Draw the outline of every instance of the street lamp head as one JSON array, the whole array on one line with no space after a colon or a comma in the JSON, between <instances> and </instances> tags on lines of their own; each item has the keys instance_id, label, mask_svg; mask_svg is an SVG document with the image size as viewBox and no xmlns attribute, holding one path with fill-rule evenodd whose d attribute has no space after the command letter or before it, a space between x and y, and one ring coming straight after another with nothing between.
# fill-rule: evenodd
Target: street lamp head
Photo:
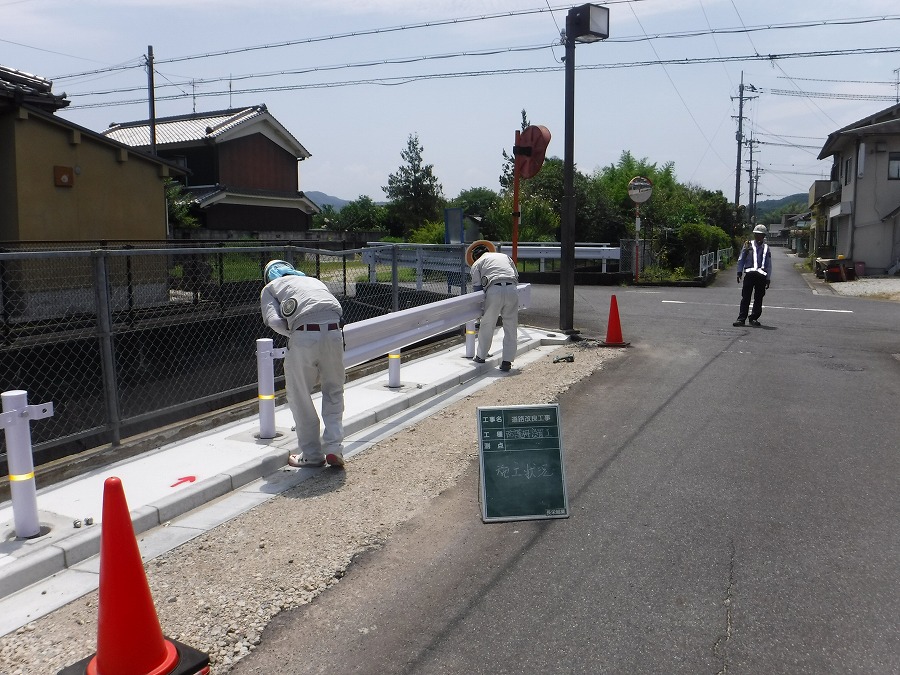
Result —
<instances>
[{"instance_id":1,"label":"street lamp head","mask_svg":"<svg viewBox=\"0 0 900 675\"><path fill-rule=\"evenodd\" d=\"M609 38L609 8L591 4L586 4L581 6L570 9L567 18L566 35L576 42L589 43Z\"/></svg>"}]
</instances>

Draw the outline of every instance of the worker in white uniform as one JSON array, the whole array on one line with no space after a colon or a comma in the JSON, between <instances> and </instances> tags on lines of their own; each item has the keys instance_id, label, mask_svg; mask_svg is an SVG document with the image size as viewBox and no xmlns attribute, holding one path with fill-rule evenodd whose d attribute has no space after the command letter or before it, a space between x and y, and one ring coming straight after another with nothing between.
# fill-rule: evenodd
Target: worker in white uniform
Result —
<instances>
[{"instance_id":1,"label":"worker in white uniform","mask_svg":"<svg viewBox=\"0 0 900 675\"><path fill-rule=\"evenodd\" d=\"M266 284L261 293L261 310L264 323L278 333L289 337L284 365L288 404L294 419L299 449L299 453L289 455L288 464L295 467L321 467L327 463L334 467L343 467L343 422L345 371L343 362L344 348L342 328L342 306L321 281L305 275L284 260L272 260L265 266L264 277ZM311 396L318 379L321 390L321 423ZM325 428L320 436L320 425Z\"/></svg>"},{"instance_id":2,"label":"worker in white uniform","mask_svg":"<svg viewBox=\"0 0 900 675\"><path fill-rule=\"evenodd\" d=\"M478 332L475 363L484 363L489 353L498 316L502 319L503 336L501 370L509 371L516 354L517 346L517 330L519 301L518 294L518 274L516 266L508 255L489 251L486 245L473 247L471 255L474 262L471 267L472 284L476 291L482 290L485 295L483 312Z\"/></svg>"}]
</instances>

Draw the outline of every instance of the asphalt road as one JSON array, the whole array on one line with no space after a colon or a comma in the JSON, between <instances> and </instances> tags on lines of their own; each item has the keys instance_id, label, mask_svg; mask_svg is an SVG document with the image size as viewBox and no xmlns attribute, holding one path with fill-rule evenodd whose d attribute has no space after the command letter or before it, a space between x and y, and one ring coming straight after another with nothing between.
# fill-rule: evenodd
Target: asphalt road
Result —
<instances>
[{"instance_id":1,"label":"asphalt road","mask_svg":"<svg viewBox=\"0 0 900 675\"><path fill-rule=\"evenodd\" d=\"M625 356L566 393L560 400L571 518L484 524L479 519L477 467L383 546L355 561L344 579L309 606L277 617L254 654L238 663L233 673L534 673L795 674L900 673L900 414L900 304L812 293L787 256L776 250L774 274L760 328L733 328L740 288L729 271L708 288L576 287L575 324L586 337L605 337L611 294L616 294L624 339L632 343ZM538 285L523 323L558 327L559 288Z\"/></svg>"}]
</instances>

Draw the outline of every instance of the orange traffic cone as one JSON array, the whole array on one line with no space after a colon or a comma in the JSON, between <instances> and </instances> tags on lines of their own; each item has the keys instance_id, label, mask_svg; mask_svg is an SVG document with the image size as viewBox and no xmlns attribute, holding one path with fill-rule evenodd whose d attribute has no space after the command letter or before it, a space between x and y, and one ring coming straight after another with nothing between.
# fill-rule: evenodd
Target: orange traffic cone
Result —
<instances>
[{"instance_id":1,"label":"orange traffic cone","mask_svg":"<svg viewBox=\"0 0 900 675\"><path fill-rule=\"evenodd\" d=\"M623 342L623 338L621 328L618 311L618 307L615 293L611 297L609 317L606 340L601 343L602 346L609 347L627 347L631 342Z\"/></svg>"},{"instance_id":2,"label":"orange traffic cone","mask_svg":"<svg viewBox=\"0 0 900 675\"><path fill-rule=\"evenodd\" d=\"M200 675L209 673L209 656L172 640L164 638L153 602L120 478L110 477L104 482L100 559L97 651L95 655L59 671L59 675Z\"/></svg>"}]
</instances>

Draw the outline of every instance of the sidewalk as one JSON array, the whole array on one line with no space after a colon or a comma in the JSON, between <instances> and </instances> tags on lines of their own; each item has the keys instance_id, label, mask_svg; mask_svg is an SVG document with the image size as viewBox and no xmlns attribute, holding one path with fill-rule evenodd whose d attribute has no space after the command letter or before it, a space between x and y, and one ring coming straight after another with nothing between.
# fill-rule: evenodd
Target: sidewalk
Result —
<instances>
[{"instance_id":1,"label":"sidewalk","mask_svg":"<svg viewBox=\"0 0 900 675\"><path fill-rule=\"evenodd\" d=\"M297 449L290 410L285 405L276 409L276 439L259 440L259 418L253 416L42 489L38 483L37 503L43 535L31 540L16 540L11 501L0 503L0 635L5 635L97 588L98 583L103 484L108 476L121 478L144 561L154 558L280 494L325 469L294 469L286 466L287 455ZM480 366L465 358L465 345L457 345L403 364L400 375L401 387L389 388L387 370L349 383L345 391L345 458L349 459L415 421L506 375L498 370L500 334L495 335L495 356ZM569 341L562 334L520 325L516 367L522 367ZM348 461L347 470L353 471L353 461Z\"/></svg>"}]
</instances>

